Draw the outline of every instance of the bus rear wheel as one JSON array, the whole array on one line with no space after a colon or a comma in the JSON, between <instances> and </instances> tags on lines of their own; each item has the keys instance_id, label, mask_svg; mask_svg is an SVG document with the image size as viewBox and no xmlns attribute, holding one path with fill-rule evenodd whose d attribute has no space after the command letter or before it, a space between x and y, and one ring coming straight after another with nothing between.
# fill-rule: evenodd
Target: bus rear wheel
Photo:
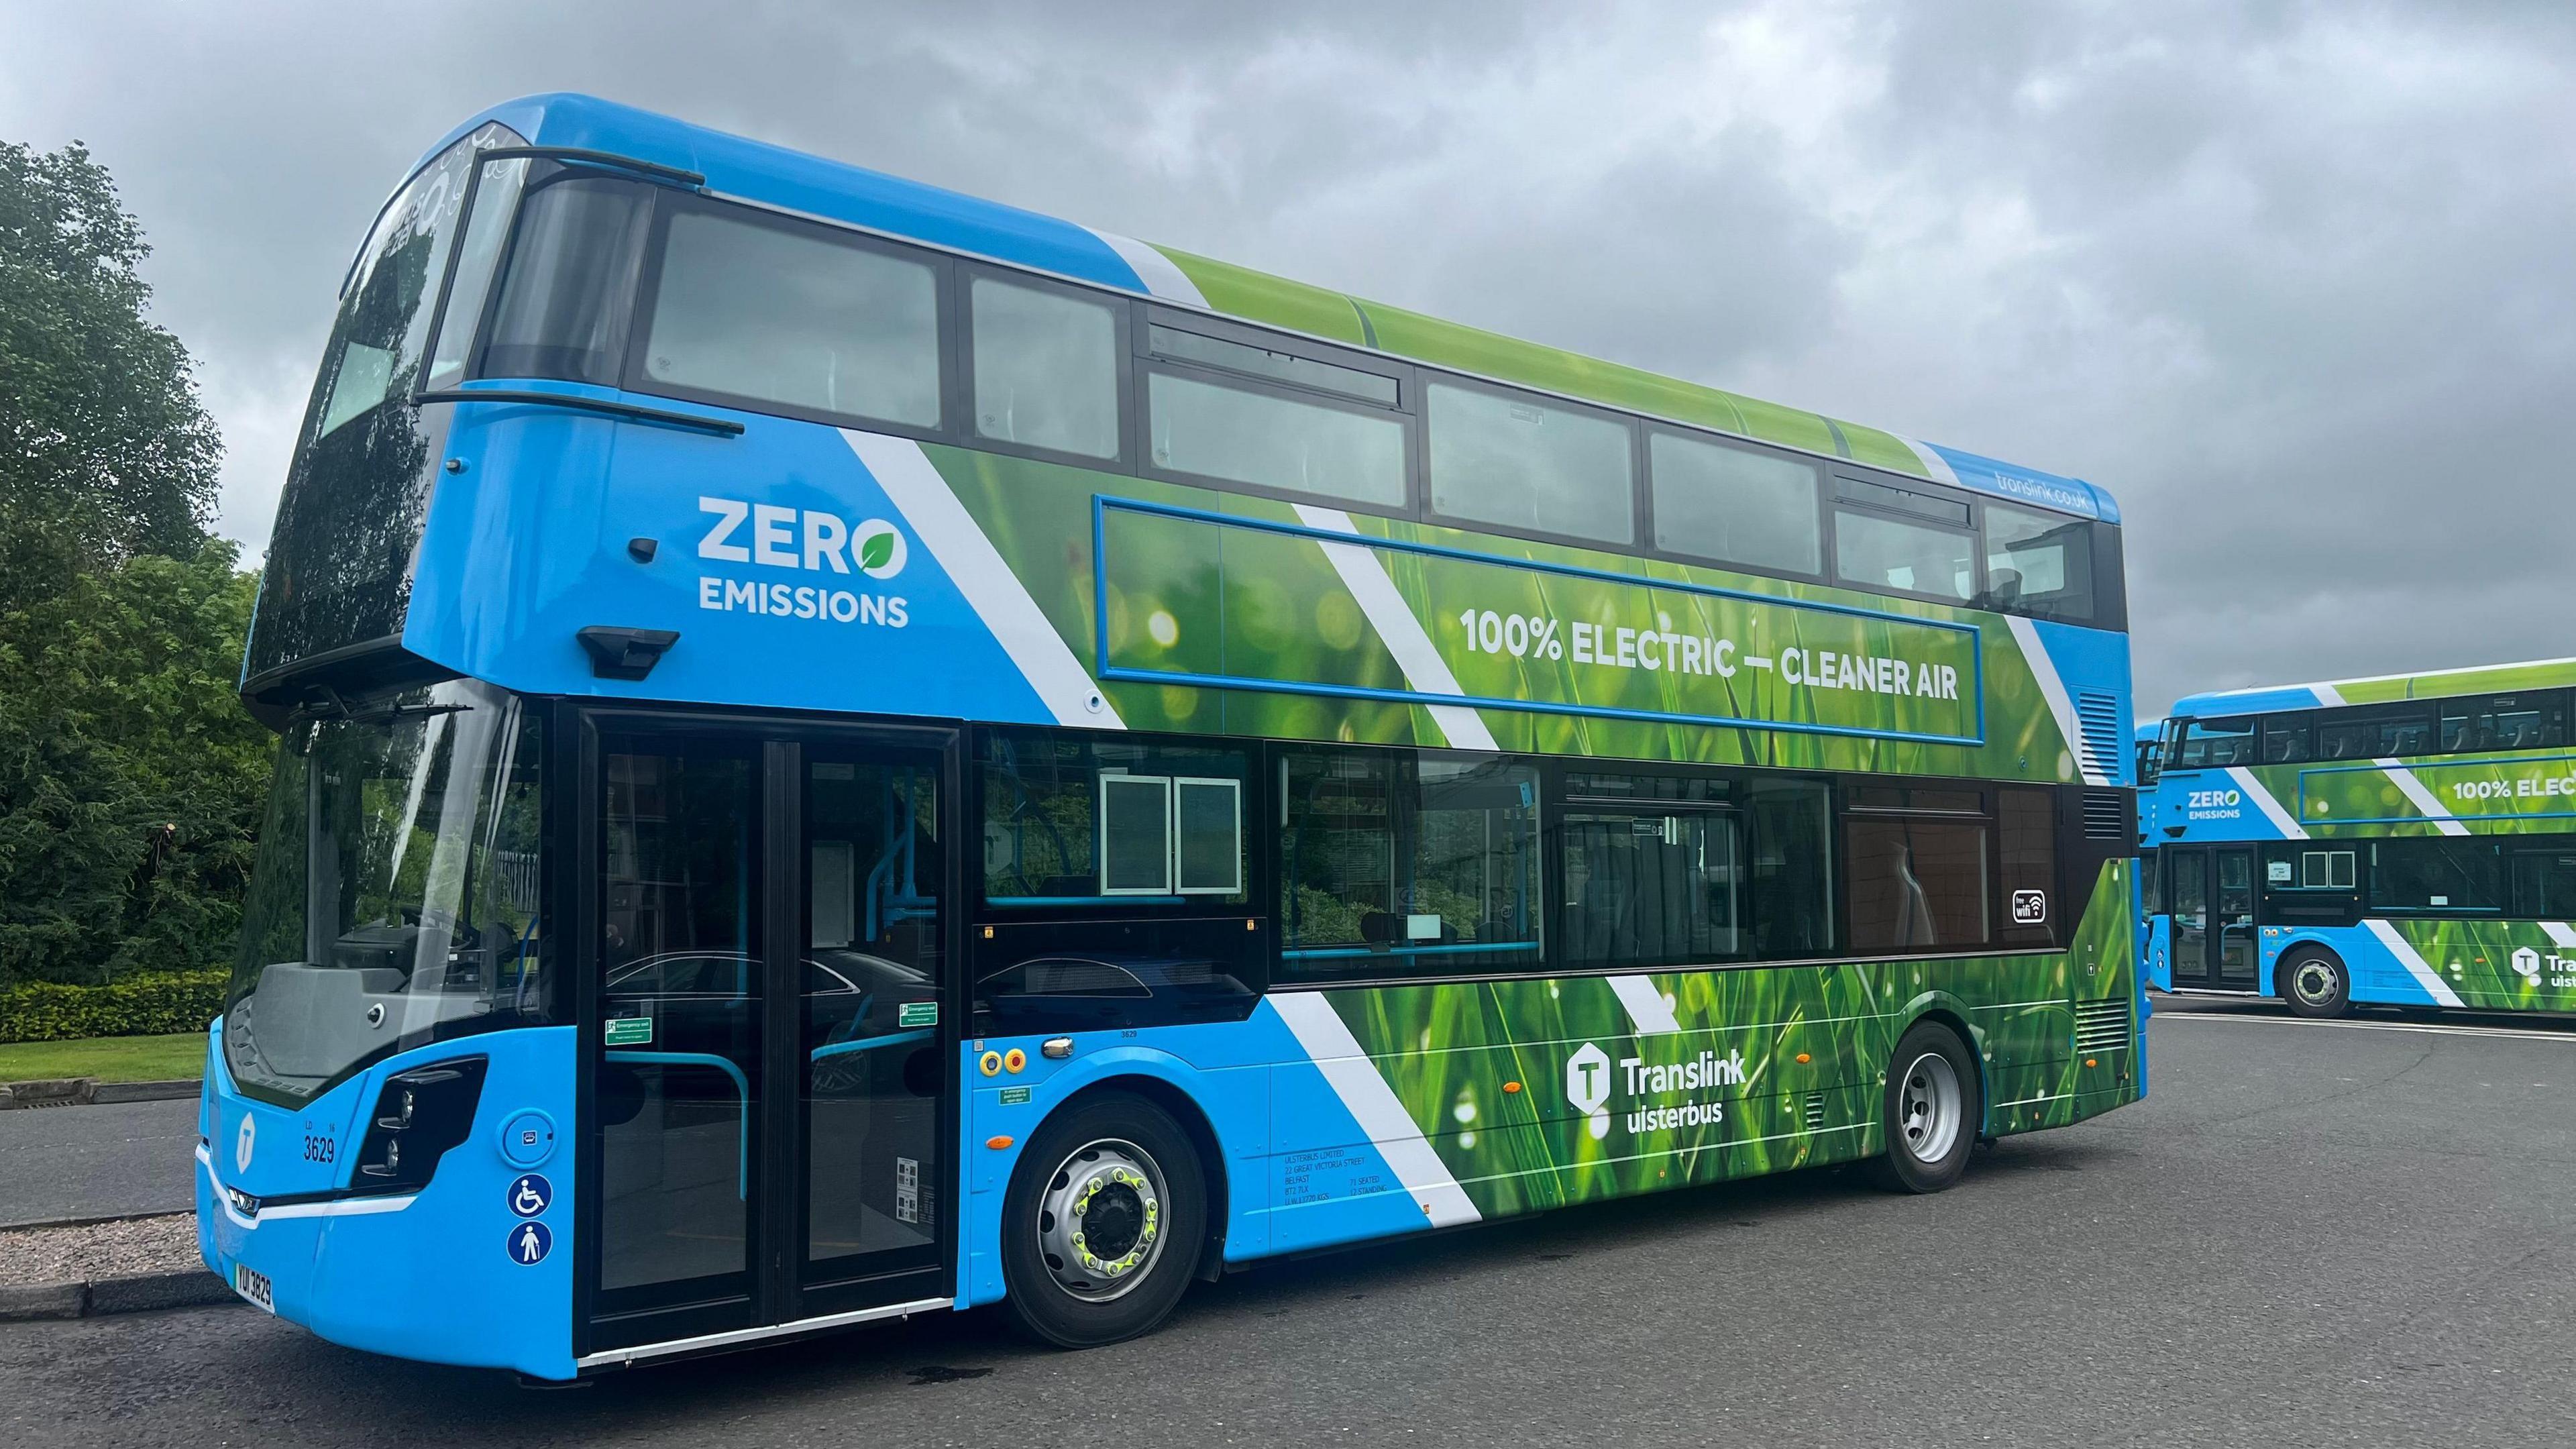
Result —
<instances>
[{"instance_id":1,"label":"bus rear wheel","mask_svg":"<svg viewBox=\"0 0 2576 1449\"><path fill-rule=\"evenodd\" d=\"M1189 1135L1166 1111L1137 1095L1111 1093L1089 1099L1049 1120L1028 1144L1014 1172L1004 1210L1002 1254L1008 1312L1020 1331L1054 1346L1087 1349L1146 1334L1168 1317L1196 1273L1207 1235L1205 1170Z\"/></svg>"},{"instance_id":2,"label":"bus rear wheel","mask_svg":"<svg viewBox=\"0 0 2576 1449\"><path fill-rule=\"evenodd\" d=\"M1978 1071L1973 1053L1954 1031L1935 1021L1918 1021L1901 1038L1891 1058L1883 1096L1883 1124L1888 1144L1877 1166L1877 1177L1890 1190L1927 1194L1948 1188L1962 1176L1982 1122Z\"/></svg>"},{"instance_id":3,"label":"bus rear wheel","mask_svg":"<svg viewBox=\"0 0 2576 1449\"><path fill-rule=\"evenodd\" d=\"M2293 1015L2315 1019L2329 1019L2343 1016L2350 1004L2350 983L2348 969L2336 955L2320 948L2306 947L2295 949L2278 962L2275 969L2279 993Z\"/></svg>"}]
</instances>

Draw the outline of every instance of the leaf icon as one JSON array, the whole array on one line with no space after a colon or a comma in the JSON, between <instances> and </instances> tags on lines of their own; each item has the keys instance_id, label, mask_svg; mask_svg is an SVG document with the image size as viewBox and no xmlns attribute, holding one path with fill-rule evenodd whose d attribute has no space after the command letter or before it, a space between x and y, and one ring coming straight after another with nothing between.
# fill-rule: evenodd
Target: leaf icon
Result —
<instances>
[{"instance_id":1,"label":"leaf icon","mask_svg":"<svg viewBox=\"0 0 2576 1449\"><path fill-rule=\"evenodd\" d=\"M858 562L863 570L873 570L884 567L891 559L896 537L890 530L870 536L861 542L858 553Z\"/></svg>"}]
</instances>

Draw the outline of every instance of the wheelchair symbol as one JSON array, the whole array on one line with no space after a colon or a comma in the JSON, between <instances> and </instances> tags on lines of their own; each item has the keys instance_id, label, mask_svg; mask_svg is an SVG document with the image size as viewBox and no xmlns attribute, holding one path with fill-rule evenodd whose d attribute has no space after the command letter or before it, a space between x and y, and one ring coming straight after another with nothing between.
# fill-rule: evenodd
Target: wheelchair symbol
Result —
<instances>
[{"instance_id":1,"label":"wheelchair symbol","mask_svg":"<svg viewBox=\"0 0 2576 1449\"><path fill-rule=\"evenodd\" d=\"M533 1218L543 1213L551 1203L552 1192L550 1183L544 1176L537 1174L525 1174L514 1180L508 1191L508 1206L515 1215L524 1218Z\"/></svg>"}]
</instances>

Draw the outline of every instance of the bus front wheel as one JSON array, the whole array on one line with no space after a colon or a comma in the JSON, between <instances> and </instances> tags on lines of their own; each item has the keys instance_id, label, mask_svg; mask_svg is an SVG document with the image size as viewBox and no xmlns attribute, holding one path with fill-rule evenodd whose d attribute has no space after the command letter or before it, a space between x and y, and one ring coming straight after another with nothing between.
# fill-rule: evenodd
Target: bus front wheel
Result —
<instances>
[{"instance_id":1,"label":"bus front wheel","mask_svg":"<svg viewBox=\"0 0 2576 1449\"><path fill-rule=\"evenodd\" d=\"M2343 1016L2350 1003L2350 980L2346 965L2331 952L2312 947L2295 949L2279 961L2275 967L2280 996L2293 1014L2311 1019L2328 1019Z\"/></svg>"},{"instance_id":2,"label":"bus front wheel","mask_svg":"<svg viewBox=\"0 0 2576 1449\"><path fill-rule=\"evenodd\" d=\"M1002 1251L1008 1312L1022 1332L1058 1347L1087 1349L1148 1333L1168 1316L1195 1275L1207 1234L1204 1166L1187 1132L1164 1110L1139 1096L1113 1092L1086 1100L1049 1120L1028 1144L1013 1174L1004 1213Z\"/></svg>"},{"instance_id":3,"label":"bus front wheel","mask_svg":"<svg viewBox=\"0 0 2576 1449\"><path fill-rule=\"evenodd\" d=\"M1883 1096L1883 1123L1888 1145L1876 1168L1883 1186L1909 1194L1938 1192L1954 1184L1963 1173L1981 1125L1980 1079L1973 1053L1954 1031L1938 1022L1920 1020L1905 1032L1891 1058Z\"/></svg>"}]
</instances>

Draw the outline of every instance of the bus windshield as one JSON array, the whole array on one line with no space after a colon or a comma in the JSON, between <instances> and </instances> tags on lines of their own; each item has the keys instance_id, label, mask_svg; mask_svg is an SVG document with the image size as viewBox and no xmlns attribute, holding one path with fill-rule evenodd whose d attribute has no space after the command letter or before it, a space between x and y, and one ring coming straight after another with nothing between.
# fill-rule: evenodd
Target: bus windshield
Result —
<instances>
[{"instance_id":1,"label":"bus windshield","mask_svg":"<svg viewBox=\"0 0 2576 1449\"><path fill-rule=\"evenodd\" d=\"M224 1041L228 1065L242 1089L281 1103L304 1100L380 1056L444 1037L546 1020L545 984L538 966L538 727L510 695L471 682L450 682L291 728L280 746L230 990Z\"/></svg>"}]
</instances>

